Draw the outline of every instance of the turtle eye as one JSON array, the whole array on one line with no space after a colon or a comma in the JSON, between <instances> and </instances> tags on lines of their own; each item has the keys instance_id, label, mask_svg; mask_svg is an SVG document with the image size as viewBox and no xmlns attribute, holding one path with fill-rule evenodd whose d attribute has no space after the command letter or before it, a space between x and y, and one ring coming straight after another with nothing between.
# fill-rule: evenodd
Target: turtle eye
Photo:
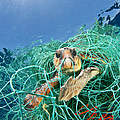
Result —
<instances>
[{"instance_id":1,"label":"turtle eye","mask_svg":"<svg viewBox=\"0 0 120 120\"><path fill-rule=\"evenodd\" d=\"M76 49L73 49L72 54L74 56L78 55L77 54L75 50Z\"/></svg>"},{"instance_id":2,"label":"turtle eye","mask_svg":"<svg viewBox=\"0 0 120 120\"><path fill-rule=\"evenodd\" d=\"M61 54L60 53L56 53L56 57L59 58L61 57Z\"/></svg>"}]
</instances>

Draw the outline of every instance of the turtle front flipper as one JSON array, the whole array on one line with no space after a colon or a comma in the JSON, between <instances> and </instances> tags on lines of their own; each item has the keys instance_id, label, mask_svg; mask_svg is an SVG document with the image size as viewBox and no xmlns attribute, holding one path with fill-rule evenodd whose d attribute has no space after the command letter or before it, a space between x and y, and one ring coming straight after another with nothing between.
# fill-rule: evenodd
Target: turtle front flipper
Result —
<instances>
[{"instance_id":1,"label":"turtle front flipper","mask_svg":"<svg viewBox=\"0 0 120 120\"><path fill-rule=\"evenodd\" d=\"M37 95L27 94L24 100L24 104L22 105L25 105L25 109L29 111L31 111L36 107L38 107L43 98L41 97L36 96L39 95L48 95L50 93L50 89L51 91L53 87L54 87L59 83L57 79L56 80L57 76L54 76L56 77L47 83L42 84L38 89L37 87L34 93L35 94Z\"/></svg>"},{"instance_id":2,"label":"turtle front flipper","mask_svg":"<svg viewBox=\"0 0 120 120\"><path fill-rule=\"evenodd\" d=\"M67 101L69 100L80 93L83 88L85 87L89 80L90 80L94 77L99 74L99 69L96 67L91 67L87 68L81 71L80 73L75 79L71 76L65 83L61 88L59 98L60 102L62 100Z\"/></svg>"}]
</instances>

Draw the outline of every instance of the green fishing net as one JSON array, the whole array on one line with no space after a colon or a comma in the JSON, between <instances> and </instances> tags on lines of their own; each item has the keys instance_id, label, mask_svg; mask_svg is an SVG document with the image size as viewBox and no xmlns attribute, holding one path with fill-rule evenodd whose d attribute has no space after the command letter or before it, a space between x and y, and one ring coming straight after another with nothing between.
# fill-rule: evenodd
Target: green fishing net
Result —
<instances>
[{"instance_id":1,"label":"green fishing net","mask_svg":"<svg viewBox=\"0 0 120 120\"><path fill-rule=\"evenodd\" d=\"M6 53L0 53L0 119L3 120L64 120L90 120L92 119L97 120L104 119L104 115L108 114L107 115L108 119L112 115L114 119L120 119L120 58L120 29L116 27L108 25L101 26L96 23L91 29L85 31L82 27L80 30L75 36L64 42L52 40L51 42L45 44L40 42L35 45L35 44L28 47L17 49L11 52L6 52L6 49L4 49ZM54 66L53 61L54 55L56 50L65 47L76 48L77 54L82 53L86 54L89 53L90 55L98 53L103 57L98 58L102 60L104 56L109 59L104 59L105 64L99 61L95 65L101 69L101 73L93 79L91 79L78 96L73 97L73 98L66 102L64 101L59 101L58 99L61 87L70 76L61 73L59 80L59 84L53 88L47 96L42 95L43 99L39 105L40 106L30 111L25 110L25 105L22 104L27 94L34 94L34 90L44 83L50 81L54 74L56 70ZM85 66L89 66L94 63L91 59L89 63L83 62L81 70L82 68L83 70Z\"/></svg>"}]
</instances>

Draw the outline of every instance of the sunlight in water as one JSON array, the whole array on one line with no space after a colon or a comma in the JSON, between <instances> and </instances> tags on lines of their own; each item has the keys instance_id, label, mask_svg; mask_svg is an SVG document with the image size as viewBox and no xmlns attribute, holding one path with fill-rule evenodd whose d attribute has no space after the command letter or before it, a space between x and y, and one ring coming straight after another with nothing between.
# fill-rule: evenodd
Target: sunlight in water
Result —
<instances>
[{"instance_id":1,"label":"sunlight in water","mask_svg":"<svg viewBox=\"0 0 120 120\"><path fill-rule=\"evenodd\" d=\"M6 7L11 7L9 8L13 7L13 9L22 9L23 11L24 8L28 10L27 11L30 9L33 9L31 10L36 9L37 9L41 11L41 10L46 11L51 11L54 7L57 3L58 4L59 3L54 0L50 1L51 0L10 0L12 1L8 1L8 6Z\"/></svg>"},{"instance_id":2,"label":"sunlight in water","mask_svg":"<svg viewBox=\"0 0 120 120\"><path fill-rule=\"evenodd\" d=\"M10 1L17 5L24 5L33 4L34 6L34 3L39 3L40 5L47 2L47 0L40 0L36 1L32 0L12 0Z\"/></svg>"}]
</instances>

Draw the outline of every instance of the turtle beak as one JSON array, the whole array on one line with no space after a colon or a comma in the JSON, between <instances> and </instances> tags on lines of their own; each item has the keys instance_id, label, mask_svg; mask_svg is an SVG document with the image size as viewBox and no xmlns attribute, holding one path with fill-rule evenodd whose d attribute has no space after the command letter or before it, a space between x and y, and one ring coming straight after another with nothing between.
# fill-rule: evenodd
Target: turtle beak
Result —
<instances>
[{"instance_id":1,"label":"turtle beak","mask_svg":"<svg viewBox=\"0 0 120 120\"><path fill-rule=\"evenodd\" d=\"M63 63L62 66L63 69L72 69L73 67L74 64L75 66L75 62L71 59L73 58L68 57L66 58L65 58Z\"/></svg>"},{"instance_id":2,"label":"turtle beak","mask_svg":"<svg viewBox=\"0 0 120 120\"><path fill-rule=\"evenodd\" d=\"M62 64L62 71L66 73L69 72L67 73L75 71L76 72L80 70L81 68L81 59L77 58L79 57L74 58L74 60L70 57L66 58L65 58Z\"/></svg>"}]
</instances>

